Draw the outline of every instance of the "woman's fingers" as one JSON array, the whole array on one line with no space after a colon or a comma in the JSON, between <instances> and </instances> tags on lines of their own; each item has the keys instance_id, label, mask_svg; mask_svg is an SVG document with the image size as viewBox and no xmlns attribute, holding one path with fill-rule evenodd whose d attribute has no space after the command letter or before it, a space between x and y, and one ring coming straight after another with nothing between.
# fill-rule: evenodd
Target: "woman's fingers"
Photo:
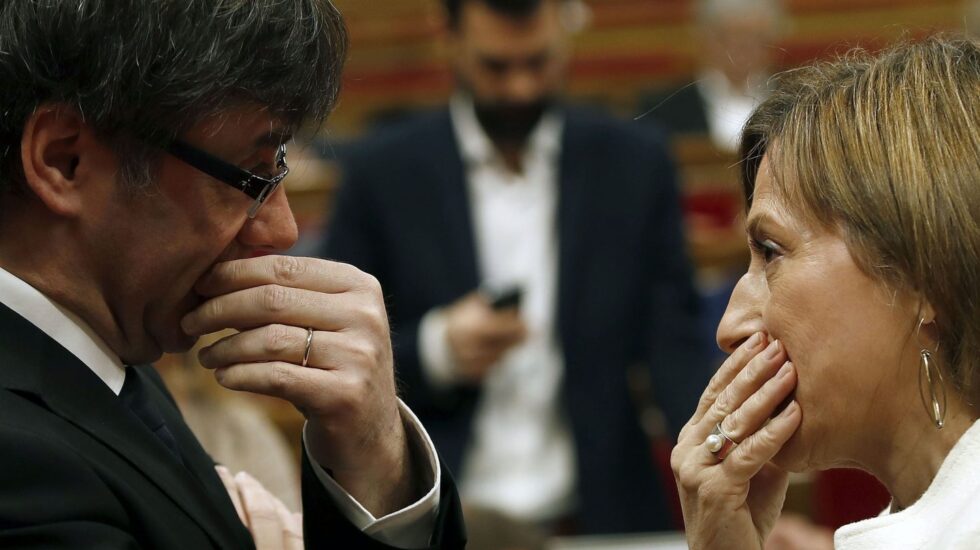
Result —
<instances>
[{"instance_id":1,"label":"woman's fingers","mask_svg":"<svg viewBox=\"0 0 980 550\"><path fill-rule=\"evenodd\" d=\"M789 403L787 407L761 428L741 442L721 464L721 468L729 479L740 480L749 480L782 449L783 445L790 439L799 426L802 419L802 414L799 404L794 400Z\"/></svg>"},{"instance_id":2,"label":"woman's fingers","mask_svg":"<svg viewBox=\"0 0 980 550\"><path fill-rule=\"evenodd\" d=\"M702 440L710 433L716 424L722 421L740 407L747 399L761 388L768 380L774 376L786 358L783 347L778 340L773 340L765 350L753 357L720 394L701 419L692 429L692 437Z\"/></svg>"},{"instance_id":3,"label":"woman's fingers","mask_svg":"<svg viewBox=\"0 0 980 550\"><path fill-rule=\"evenodd\" d=\"M706 413L715 402L719 396L732 381L744 368L752 358L756 356L763 348L767 338L761 333L755 333L729 356L711 379L702 395L697 408L688 425L697 425Z\"/></svg>"},{"instance_id":4,"label":"woman's fingers","mask_svg":"<svg viewBox=\"0 0 980 550\"><path fill-rule=\"evenodd\" d=\"M740 407L724 418L721 422L721 429L736 442L742 441L760 429L773 415L777 408L792 392L796 384L796 375L793 364L786 361L773 377L766 381L761 388L750 396Z\"/></svg>"}]
</instances>

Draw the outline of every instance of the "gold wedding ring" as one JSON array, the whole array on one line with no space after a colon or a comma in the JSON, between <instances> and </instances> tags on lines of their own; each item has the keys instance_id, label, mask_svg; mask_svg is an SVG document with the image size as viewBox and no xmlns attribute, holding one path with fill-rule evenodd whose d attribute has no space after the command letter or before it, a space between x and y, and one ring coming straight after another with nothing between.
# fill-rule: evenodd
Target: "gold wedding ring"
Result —
<instances>
[{"instance_id":1,"label":"gold wedding ring","mask_svg":"<svg viewBox=\"0 0 980 550\"><path fill-rule=\"evenodd\" d=\"M314 330L311 326L308 330L305 349L303 357L301 366L305 368L308 364L311 352Z\"/></svg>"}]
</instances>

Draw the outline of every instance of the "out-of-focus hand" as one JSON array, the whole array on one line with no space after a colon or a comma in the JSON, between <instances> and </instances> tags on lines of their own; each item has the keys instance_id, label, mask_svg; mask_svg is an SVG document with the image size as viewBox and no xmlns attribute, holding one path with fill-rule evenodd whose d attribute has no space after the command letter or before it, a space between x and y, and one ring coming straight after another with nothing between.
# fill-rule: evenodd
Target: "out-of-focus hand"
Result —
<instances>
[{"instance_id":1,"label":"out-of-focus hand","mask_svg":"<svg viewBox=\"0 0 980 550\"><path fill-rule=\"evenodd\" d=\"M335 480L377 518L407 506L419 496L412 474L412 462L396 396L388 321L378 280L348 265L317 259L276 256L266 256L217 264L194 288L209 299L182 319L183 330L193 336L230 328L240 331L200 351L201 365L214 370L217 381L227 388L274 396L290 401L308 420L305 436L313 459L332 474ZM308 361L303 367L309 328L314 331Z\"/></svg>"},{"instance_id":2,"label":"out-of-focus hand","mask_svg":"<svg viewBox=\"0 0 980 550\"><path fill-rule=\"evenodd\" d=\"M834 546L833 537L833 532L828 528L816 525L805 518L792 514L783 514L777 521L765 544L765 550L833 550Z\"/></svg>"},{"instance_id":3,"label":"out-of-focus hand","mask_svg":"<svg viewBox=\"0 0 980 550\"><path fill-rule=\"evenodd\" d=\"M476 384L480 383L507 351L526 339L527 330L517 308L509 308L497 311L492 308L484 296L477 292L472 292L452 304L446 309L447 327L447 337L457 370L456 374L464 383Z\"/></svg>"},{"instance_id":4,"label":"out-of-focus hand","mask_svg":"<svg viewBox=\"0 0 980 550\"><path fill-rule=\"evenodd\" d=\"M216 470L230 497L241 520L252 535L257 550L303 550L304 546L302 514L290 512L280 500L270 493L256 480L244 471L233 476L225 466L216 466Z\"/></svg>"},{"instance_id":5,"label":"out-of-focus hand","mask_svg":"<svg viewBox=\"0 0 980 550\"><path fill-rule=\"evenodd\" d=\"M782 345L775 341L765 347L766 338L760 333L750 338L729 357L709 383L693 416L682 430L671 456L671 463L678 486L685 522L688 541L692 550L721 549L761 549L781 510L788 482L788 474L769 463L798 427L802 418L799 405L794 401L769 421L778 407L790 394L796 384L796 373L791 363L787 362ZM722 462L710 451L705 442L717 423L738 444Z\"/></svg>"}]
</instances>

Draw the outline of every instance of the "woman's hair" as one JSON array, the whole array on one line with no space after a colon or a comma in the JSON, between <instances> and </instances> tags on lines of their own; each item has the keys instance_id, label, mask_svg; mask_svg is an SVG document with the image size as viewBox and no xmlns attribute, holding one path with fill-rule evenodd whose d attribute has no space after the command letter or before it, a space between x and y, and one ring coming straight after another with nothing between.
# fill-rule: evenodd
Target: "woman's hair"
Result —
<instances>
[{"instance_id":1,"label":"woman's hair","mask_svg":"<svg viewBox=\"0 0 980 550\"><path fill-rule=\"evenodd\" d=\"M755 180L763 155L767 156L776 193L793 209L813 222L840 232L859 267L894 290L916 292L936 308L941 357L961 391L976 405L980 396L975 379L980 357L980 48L976 41L939 36L917 43L900 45L874 56L859 50L836 60L781 74L770 97L756 109L744 128L741 147L743 189L747 204L751 204Z\"/></svg>"}]
</instances>

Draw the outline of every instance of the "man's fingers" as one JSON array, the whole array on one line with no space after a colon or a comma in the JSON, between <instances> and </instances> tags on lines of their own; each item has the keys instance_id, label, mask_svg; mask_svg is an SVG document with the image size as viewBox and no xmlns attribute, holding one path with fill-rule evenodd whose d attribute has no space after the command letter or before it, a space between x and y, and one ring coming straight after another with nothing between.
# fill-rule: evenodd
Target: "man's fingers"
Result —
<instances>
[{"instance_id":1,"label":"man's fingers","mask_svg":"<svg viewBox=\"0 0 980 550\"><path fill-rule=\"evenodd\" d=\"M739 372L747 365L749 361L761 351L766 343L766 337L761 333L755 333L729 356L711 379L702 395L695 412L688 425L696 425L715 402L720 394L732 381Z\"/></svg>"},{"instance_id":2,"label":"man's fingers","mask_svg":"<svg viewBox=\"0 0 980 550\"><path fill-rule=\"evenodd\" d=\"M523 320L518 316L504 315L494 315L488 317L487 321L480 328L479 333L481 341L489 345L498 344L509 346L521 341L527 337L527 327Z\"/></svg>"},{"instance_id":3,"label":"man's fingers","mask_svg":"<svg viewBox=\"0 0 980 550\"><path fill-rule=\"evenodd\" d=\"M367 301L353 294L327 294L320 292L274 285L266 285L238 291L212 298L184 317L181 323L183 330L189 335L202 335L230 328L244 330L271 324L283 324L302 327L312 327L323 330L337 330L350 327L365 319L362 314L368 312ZM383 310L378 310L375 316L384 319Z\"/></svg>"},{"instance_id":4,"label":"man's fingers","mask_svg":"<svg viewBox=\"0 0 980 550\"><path fill-rule=\"evenodd\" d=\"M199 351L199 360L204 367L212 369L238 364L280 361L302 365L309 333L306 328L274 324L228 336ZM374 365L381 363L383 350L366 345L363 340L352 338L347 334L325 331L314 331L311 341L307 367L333 370L352 364Z\"/></svg>"},{"instance_id":5,"label":"man's fingers","mask_svg":"<svg viewBox=\"0 0 980 550\"><path fill-rule=\"evenodd\" d=\"M321 409L326 408L332 394L334 398L345 391L341 386L347 383L344 378L326 370L306 368L291 363L279 362L264 362L233 365L216 369L215 376L219 384L229 389L254 393L280 398L290 402L300 408L310 403L319 402Z\"/></svg>"},{"instance_id":6,"label":"man's fingers","mask_svg":"<svg viewBox=\"0 0 980 550\"><path fill-rule=\"evenodd\" d=\"M218 263L195 284L195 291L203 296L212 297L262 285L277 285L294 288L300 288L327 293L341 293L371 287L375 282L372 277L349 265L320 259L270 255L259 257Z\"/></svg>"}]
</instances>

